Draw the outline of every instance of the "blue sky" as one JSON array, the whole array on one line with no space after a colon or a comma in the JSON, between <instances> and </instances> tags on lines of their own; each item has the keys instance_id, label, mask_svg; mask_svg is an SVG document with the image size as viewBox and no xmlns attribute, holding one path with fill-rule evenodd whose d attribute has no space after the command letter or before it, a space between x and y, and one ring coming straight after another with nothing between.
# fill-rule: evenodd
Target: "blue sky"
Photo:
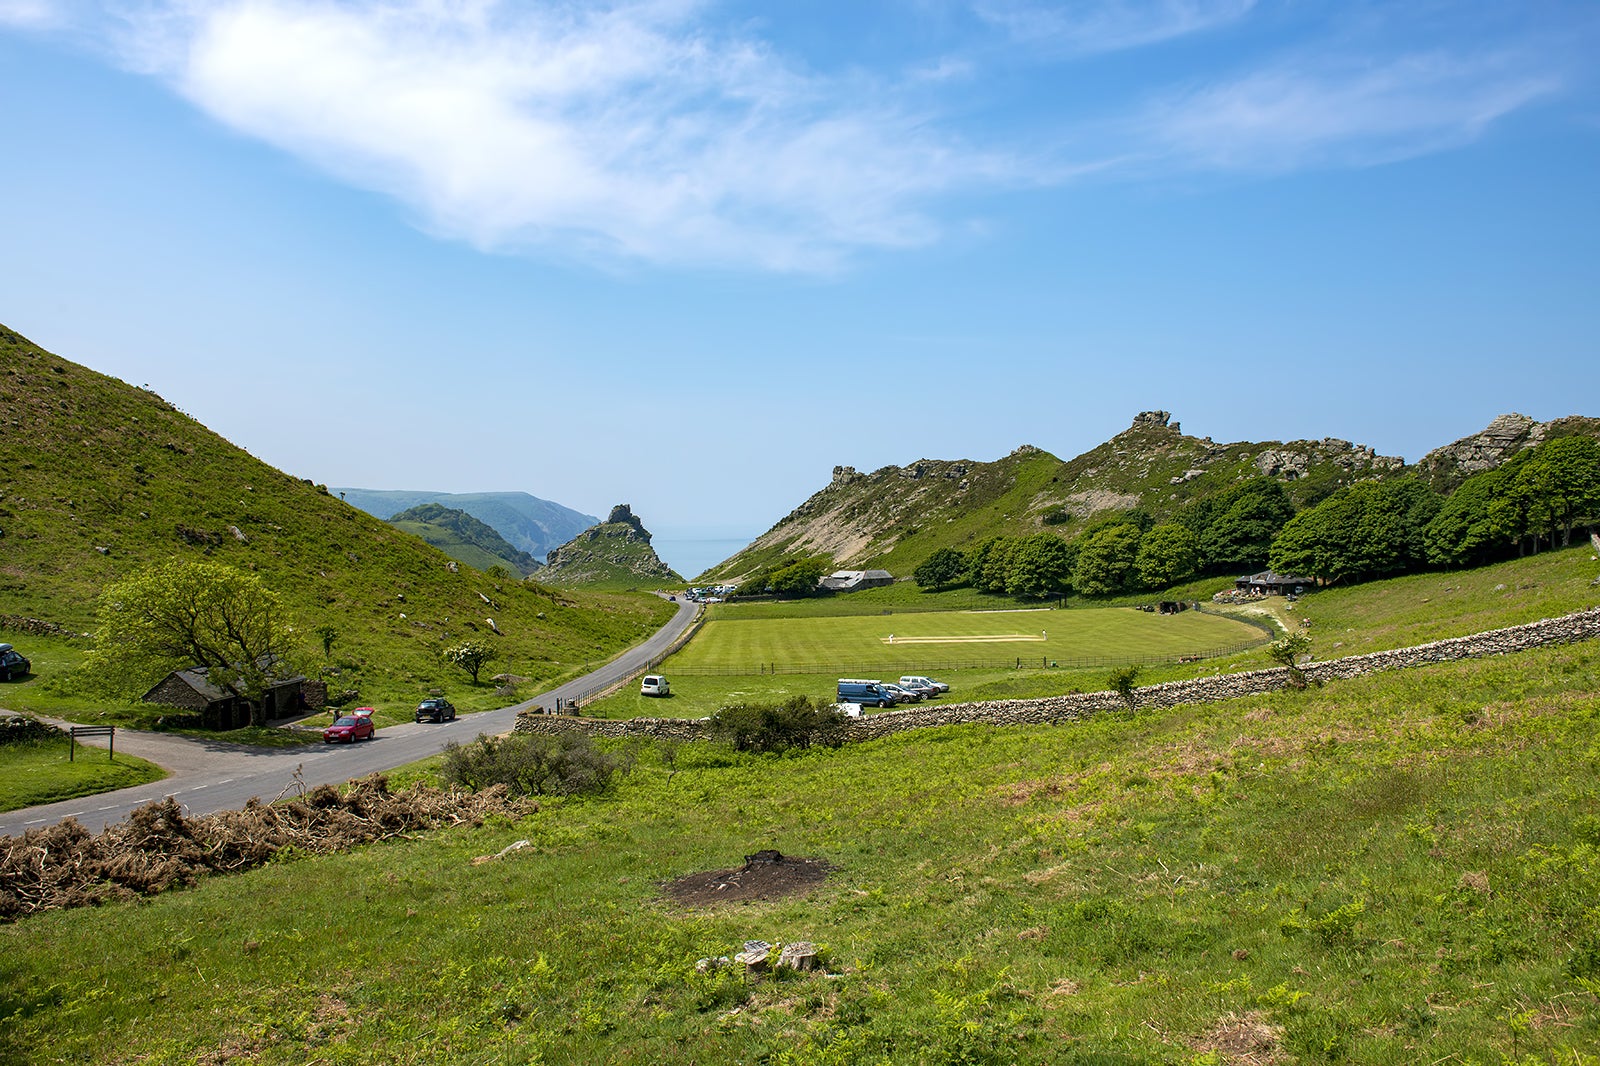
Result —
<instances>
[{"instance_id":1,"label":"blue sky","mask_svg":"<svg viewBox=\"0 0 1600 1066\"><path fill-rule=\"evenodd\" d=\"M0 0L0 320L52 351L155 391L274 466L328 484L455 491L522 490L595 514L625 500L659 536L754 536L827 482L835 463L866 470L928 458L992 460L1027 442L1068 458L1122 430L1141 409L1169 409L1188 432L1221 440L1345 437L1412 460L1512 409L1535 417L1600 413L1600 92L1600 8L1591 2L1385 3L1249 0L912 0L794 5L656 0L611 4L122 0L113 4Z\"/></svg>"}]
</instances>

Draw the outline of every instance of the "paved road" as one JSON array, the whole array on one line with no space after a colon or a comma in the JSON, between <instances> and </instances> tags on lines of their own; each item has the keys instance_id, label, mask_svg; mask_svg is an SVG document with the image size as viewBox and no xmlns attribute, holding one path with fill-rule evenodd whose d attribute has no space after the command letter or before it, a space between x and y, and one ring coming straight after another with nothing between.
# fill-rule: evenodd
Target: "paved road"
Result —
<instances>
[{"instance_id":1,"label":"paved road","mask_svg":"<svg viewBox=\"0 0 1600 1066\"><path fill-rule=\"evenodd\" d=\"M173 795L191 815L243 807L253 796L269 801L296 785L296 772L307 787L325 783L336 784L435 755L451 740L466 743L481 734L508 733L520 711L534 706L553 707L557 698L567 702L628 678L665 650L691 625L699 605L680 599L677 614L652 637L596 671L511 707L464 716L448 723L404 723L383 727L373 740L352 745L313 745L282 749L248 748L216 741L117 729L115 750L150 760L171 773L161 781L84 798L0 813L0 836L20 835L24 830L74 817L92 832L125 819L134 808Z\"/></svg>"}]
</instances>

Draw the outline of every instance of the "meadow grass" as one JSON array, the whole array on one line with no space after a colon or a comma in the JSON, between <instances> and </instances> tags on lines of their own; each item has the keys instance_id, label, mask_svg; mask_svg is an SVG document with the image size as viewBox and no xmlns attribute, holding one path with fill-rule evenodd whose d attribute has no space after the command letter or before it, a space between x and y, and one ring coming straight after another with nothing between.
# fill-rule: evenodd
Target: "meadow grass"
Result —
<instances>
[{"instance_id":1,"label":"meadow grass","mask_svg":"<svg viewBox=\"0 0 1600 1066\"><path fill-rule=\"evenodd\" d=\"M147 901L41 915L0 929L0 1060L176 1063L244 1056L261 1063L1170 1063L1220 1063L1223 1036L1255 1026L1277 1062L1595 1063L1600 1040L1600 824L1593 812L1600 758L1600 648L1592 643L1370 677L1309 690L1160 712L1119 713L1064 727L949 727L785 756L742 756L712 745L631 746L640 762L609 797L553 802L518 822L491 821L315 860L294 858ZM689 872L731 866L763 846L834 863L831 878L809 898L689 909L664 902L658 884ZM731 970L697 973L696 959L731 954L749 937L819 944L826 973L750 980ZM476 865L518 838L532 845Z\"/></svg>"},{"instance_id":2,"label":"meadow grass","mask_svg":"<svg viewBox=\"0 0 1600 1066\"><path fill-rule=\"evenodd\" d=\"M689 645L670 660L666 667L682 671L758 672L757 665L771 664L780 672L809 668L825 672L921 672L951 661L1019 661L1044 666L1051 661L1112 660L1186 656L1217 648L1237 648L1263 639L1261 631L1230 617L1191 611L1169 617L1125 608L1095 611L1015 610L840 616L813 618L736 618L728 614L706 622Z\"/></svg>"},{"instance_id":3,"label":"meadow grass","mask_svg":"<svg viewBox=\"0 0 1600 1066\"><path fill-rule=\"evenodd\" d=\"M125 788L164 778L166 772L145 760L123 754L110 755L103 749L80 744L69 762L69 738L62 736L0 743L0 811L7 811Z\"/></svg>"}]
</instances>

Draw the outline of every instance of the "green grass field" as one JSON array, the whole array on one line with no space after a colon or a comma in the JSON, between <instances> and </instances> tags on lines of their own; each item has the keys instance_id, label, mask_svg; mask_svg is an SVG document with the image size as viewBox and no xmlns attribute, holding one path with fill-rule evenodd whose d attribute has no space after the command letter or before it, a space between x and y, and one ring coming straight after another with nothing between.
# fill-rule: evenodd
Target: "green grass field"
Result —
<instances>
[{"instance_id":1,"label":"green grass field","mask_svg":"<svg viewBox=\"0 0 1600 1066\"><path fill-rule=\"evenodd\" d=\"M166 777L165 771L147 761L123 754L110 755L103 749L78 745L73 758L69 761L69 739L63 737L0 744L0 811L7 811L130 787Z\"/></svg>"},{"instance_id":2,"label":"green grass field","mask_svg":"<svg viewBox=\"0 0 1600 1066\"><path fill-rule=\"evenodd\" d=\"M516 1063L811 1064L906 1063L1224 1064L1248 1045L1257 1063L1593 1065L1600 1060L1600 825L1593 808L1600 759L1600 647L1593 643L1378 676L1301 692L1047 728L950 727L789 756L740 756L706 745L635 747L640 763L608 798L548 802L532 817L435 833L322 859L292 859L143 902L40 915L0 929L0 1062ZM831 878L808 898L685 909L663 901L658 883L694 871L729 867L763 846L834 863ZM696 973L696 959L733 953L750 938L818 943L827 972L747 982L738 972ZM533 846L477 865L519 838Z\"/></svg>"},{"instance_id":3,"label":"green grass field","mask_svg":"<svg viewBox=\"0 0 1600 1066\"><path fill-rule=\"evenodd\" d=\"M1089 611L1043 609L858 615L811 618L739 618L729 611L706 623L691 643L670 661L667 668L678 672L715 671L756 674L763 665L781 672L811 671L878 674L938 671L981 662L987 668L1017 661L1043 666L1050 662L1119 661L1200 655L1219 648L1235 651L1265 638L1261 631L1227 616L1192 611L1169 617L1125 608Z\"/></svg>"}]
</instances>

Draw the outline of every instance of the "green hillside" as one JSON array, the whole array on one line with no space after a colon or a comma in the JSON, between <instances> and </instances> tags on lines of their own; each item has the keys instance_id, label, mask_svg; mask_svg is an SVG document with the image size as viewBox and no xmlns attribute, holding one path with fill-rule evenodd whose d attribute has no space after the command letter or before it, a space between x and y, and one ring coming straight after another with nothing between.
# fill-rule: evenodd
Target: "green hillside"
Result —
<instances>
[{"instance_id":1,"label":"green hillside","mask_svg":"<svg viewBox=\"0 0 1600 1066\"><path fill-rule=\"evenodd\" d=\"M381 519L390 519L401 511L427 503L437 503L452 509L463 511L493 528L513 547L539 559L583 530L597 523L598 518L522 492L449 493L420 490L378 490L335 486L331 491L353 505Z\"/></svg>"},{"instance_id":2,"label":"green hillside","mask_svg":"<svg viewBox=\"0 0 1600 1066\"><path fill-rule=\"evenodd\" d=\"M542 564L531 555L512 546L490 526L464 511L449 508L437 503L425 503L407 509L387 519L389 524L420 538L458 561L485 571L497 565L521 576L532 575Z\"/></svg>"},{"instance_id":3,"label":"green hillside","mask_svg":"<svg viewBox=\"0 0 1600 1066\"><path fill-rule=\"evenodd\" d=\"M1593 1064L1600 1041L1600 867L1594 802L1600 650L1591 642L1164 712L1117 713L1056 727L951 727L781 756L740 754L708 745L634 746L640 761L607 797L541 800L538 812L259 868L146 900L37 915L0 928L1 1058L8 1062L510 1063L1079 1064ZM802 894L750 902L665 899L675 878L733 893L743 858L762 848L828 863L827 879ZM816 945L819 969L754 976L710 963L752 940ZM321 914L332 906L360 911L359 922Z\"/></svg>"},{"instance_id":4,"label":"green hillside","mask_svg":"<svg viewBox=\"0 0 1600 1066\"><path fill-rule=\"evenodd\" d=\"M153 394L50 354L0 326L0 598L6 615L31 617L83 634L93 628L97 596L106 585L160 561L205 559L254 572L282 598L300 632L331 624L338 634L329 657L307 648L307 668L334 670L331 687L357 688L367 698L409 699L433 687L460 688L465 676L442 663L440 649L469 636L489 640L499 654L494 668L538 681L565 677L639 639L671 611L653 597L552 591L537 585L489 578L329 494L325 487L276 471ZM24 699L25 686L7 691L13 701Z\"/></svg>"},{"instance_id":5,"label":"green hillside","mask_svg":"<svg viewBox=\"0 0 1600 1066\"><path fill-rule=\"evenodd\" d=\"M682 585L683 579L660 559L651 545L651 535L626 503L613 508L605 522L592 527L549 554L546 566L539 575L541 581L552 586L595 588L653 588Z\"/></svg>"},{"instance_id":6,"label":"green hillside","mask_svg":"<svg viewBox=\"0 0 1600 1066\"><path fill-rule=\"evenodd\" d=\"M735 581L784 560L822 556L838 569L883 568L903 578L942 548L968 552L992 537L1021 538L1048 532L1066 542L1117 516L1137 515L1140 528L1181 519L1203 529L1208 508L1234 506L1241 494L1266 484L1293 511L1311 507L1352 484L1416 476L1450 490L1472 471L1492 468L1527 447L1568 435L1600 436L1600 420L1575 415L1543 424L1522 416L1504 415L1483 432L1434 450L1415 466L1341 439L1219 443L1185 434L1165 411L1139 413L1130 427L1099 446L1066 461L1028 444L993 462L922 460L905 467L888 466L868 474L837 466L829 483L746 548L712 570L707 580ZM1251 565L1265 565L1265 550Z\"/></svg>"}]
</instances>

